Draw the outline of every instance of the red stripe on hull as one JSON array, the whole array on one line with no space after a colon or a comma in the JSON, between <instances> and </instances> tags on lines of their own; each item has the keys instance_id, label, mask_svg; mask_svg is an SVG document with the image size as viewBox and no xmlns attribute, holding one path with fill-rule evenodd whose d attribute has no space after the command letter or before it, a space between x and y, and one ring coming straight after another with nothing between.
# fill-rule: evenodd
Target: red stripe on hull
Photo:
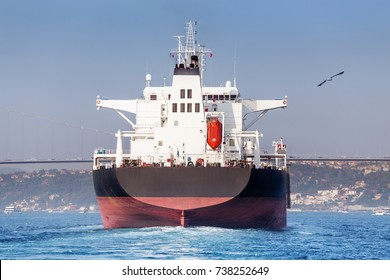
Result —
<instances>
[{"instance_id":1,"label":"red stripe on hull","mask_svg":"<svg viewBox=\"0 0 390 280\"><path fill-rule=\"evenodd\" d=\"M243 198L237 197L227 202L212 206L186 210L174 209L161 207L141 202L131 197L97 197L103 223L105 228L131 228L161 226L213 226L231 228L261 228L280 229L286 227L286 199L263 197L247 197ZM189 198L179 198L175 197L174 200L183 199L189 200ZM166 201L171 198L165 198Z\"/></svg>"},{"instance_id":2,"label":"red stripe on hull","mask_svg":"<svg viewBox=\"0 0 390 280\"><path fill-rule=\"evenodd\" d=\"M173 209L180 210L187 210L197 208L205 207L223 203L232 199L232 197L139 197L135 197L135 199L142 202L156 206Z\"/></svg>"}]
</instances>

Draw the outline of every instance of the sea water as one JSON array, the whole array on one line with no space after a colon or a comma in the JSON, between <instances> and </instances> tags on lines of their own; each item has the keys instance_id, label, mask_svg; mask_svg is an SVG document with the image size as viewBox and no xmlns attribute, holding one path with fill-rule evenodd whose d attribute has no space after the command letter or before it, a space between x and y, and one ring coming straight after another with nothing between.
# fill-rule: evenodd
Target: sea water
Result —
<instances>
[{"instance_id":1,"label":"sea water","mask_svg":"<svg viewBox=\"0 0 390 280\"><path fill-rule=\"evenodd\" d=\"M288 212L288 225L286 229L277 231L257 229L228 229L213 227L159 227L135 229L115 229L107 230L103 228L99 213L81 213L73 212L57 213L34 212L19 214L0 214L0 259L7 260L17 259L28 260L66 260L70 259L83 260L91 259L136 260L150 259L155 260L254 260L258 259L269 260L390 260L390 216L380 216L369 213Z\"/></svg>"}]
</instances>

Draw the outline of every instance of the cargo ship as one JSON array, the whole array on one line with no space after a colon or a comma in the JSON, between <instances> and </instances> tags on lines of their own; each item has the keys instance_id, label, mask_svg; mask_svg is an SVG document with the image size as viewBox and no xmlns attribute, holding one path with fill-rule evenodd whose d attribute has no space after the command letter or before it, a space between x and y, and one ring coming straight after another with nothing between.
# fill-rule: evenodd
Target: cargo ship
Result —
<instances>
[{"instance_id":1,"label":"cargo ship","mask_svg":"<svg viewBox=\"0 0 390 280\"><path fill-rule=\"evenodd\" d=\"M248 129L268 111L287 107L287 97L273 100L263 100L243 99L236 86L236 79L219 86L204 86L205 59L212 56L210 49L198 44L195 38L196 22L187 22L185 28L186 36L175 36L177 40L177 48L170 50L170 56L174 62L172 82L170 86L152 86L152 76L146 73L146 85L141 99L111 100L98 96L96 100L97 109L105 108L115 110L129 125L129 131L118 130L115 135L116 139L116 150L101 148L95 150L93 164L93 181L104 228L132 228L166 226L209 226L229 228L257 228L280 229L286 227L286 209L289 203L289 175L286 160L286 147L282 139L273 142L273 151L266 153L260 153L260 132Z\"/></svg>"}]
</instances>

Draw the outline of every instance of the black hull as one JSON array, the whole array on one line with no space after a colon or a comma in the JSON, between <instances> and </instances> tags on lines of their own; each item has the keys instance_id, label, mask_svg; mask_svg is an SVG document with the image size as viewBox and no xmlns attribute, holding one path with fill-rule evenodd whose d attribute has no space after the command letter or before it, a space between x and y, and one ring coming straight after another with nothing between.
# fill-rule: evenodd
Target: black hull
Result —
<instances>
[{"instance_id":1,"label":"black hull","mask_svg":"<svg viewBox=\"0 0 390 280\"><path fill-rule=\"evenodd\" d=\"M279 229L286 226L286 197L289 178L287 172L278 170L223 167L197 167L177 168L149 167L139 167L137 168L118 168L94 170L93 175L95 190L105 228L134 227L163 226L214 226L232 228L270 228Z\"/></svg>"}]
</instances>

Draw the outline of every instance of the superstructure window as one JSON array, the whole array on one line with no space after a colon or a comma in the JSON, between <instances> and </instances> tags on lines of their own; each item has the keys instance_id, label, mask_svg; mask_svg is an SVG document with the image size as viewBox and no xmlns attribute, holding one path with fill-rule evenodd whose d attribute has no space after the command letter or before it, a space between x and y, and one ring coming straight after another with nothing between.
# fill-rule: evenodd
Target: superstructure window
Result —
<instances>
[{"instance_id":1,"label":"superstructure window","mask_svg":"<svg viewBox=\"0 0 390 280\"><path fill-rule=\"evenodd\" d=\"M188 113L192 112L192 103L188 103L187 106L187 112L190 112Z\"/></svg>"},{"instance_id":2,"label":"superstructure window","mask_svg":"<svg viewBox=\"0 0 390 280\"><path fill-rule=\"evenodd\" d=\"M187 97L188 99L192 99L192 89L187 89Z\"/></svg>"},{"instance_id":3,"label":"superstructure window","mask_svg":"<svg viewBox=\"0 0 390 280\"><path fill-rule=\"evenodd\" d=\"M229 139L229 146L231 147L235 146L235 140L233 139Z\"/></svg>"},{"instance_id":4,"label":"superstructure window","mask_svg":"<svg viewBox=\"0 0 390 280\"><path fill-rule=\"evenodd\" d=\"M195 112L200 112L200 103L195 103Z\"/></svg>"},{"instance_id":5,"label":"superstructure window","mask_svg":"<svg viewBox=\"0 0 390 280\"><path fill-rule=\"evenodd\" d=\"M175 112L176 114L177 110L177 103L173 103L172 106L172 112Z\"/></svg>"},{"instance_id":6,"label":"superstructure window","mask_svg":"<svg viewBox=\"0 0 390 280\"><path fill-rule=\"evenodd\" d=\"M157 95L155 94L151 94L150 96L150 100L157 100Z\"/></svg>"},{"instance_id":7,"label":"superstructure window","mask_svg":"<svg viewBox=\"0 0 390 280\"><path fill-rule=\"evenodd\" d=\"M185 103L181 103L180 106L180 112L185 112Z\"/></svg>"},{"instance_id":8,"label":"superstructure window","mask_svg":"<svg viewBox=\"0 0 390 280\"><path fill-rule=\"evenodd\" d=\"M183 99L185 98L185 89L181 89L180 92L180 98Z\"/></svg>"}]
</instances>

